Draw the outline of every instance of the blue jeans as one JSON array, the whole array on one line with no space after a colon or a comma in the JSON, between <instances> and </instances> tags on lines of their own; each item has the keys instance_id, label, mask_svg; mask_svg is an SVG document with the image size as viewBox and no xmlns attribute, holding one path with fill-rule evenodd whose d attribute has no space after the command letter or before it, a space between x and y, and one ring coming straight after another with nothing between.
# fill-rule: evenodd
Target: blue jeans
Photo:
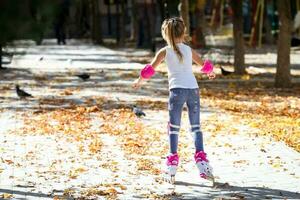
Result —
<instances>
[{"instance_id":1,"label":"blue jeans","mask_svg":"<svg viewBox=\"0 0 300 200\"><path fill-rule=\"evenodd\" d=\"M190 122L190 130L194 135L194 142L196 151L203 151L203 137L202 133L200 129L200 107L199 90L198 88L194 89L175 88L170 90L169 103L169 121L168 128L170 147L170 153L177 153L178 145L178 134L180 129L181 119L182 110L185 103L187 104L189 120Z\"/></svg>"}]
</instances>

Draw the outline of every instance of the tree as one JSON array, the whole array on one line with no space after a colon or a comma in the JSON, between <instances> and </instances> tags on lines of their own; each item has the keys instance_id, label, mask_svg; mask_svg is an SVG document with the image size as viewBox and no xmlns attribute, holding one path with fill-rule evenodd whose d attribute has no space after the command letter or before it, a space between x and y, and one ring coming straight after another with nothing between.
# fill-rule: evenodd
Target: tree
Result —
<instances>
[{"instance_id":1,"label":"tree","mask_svg":"<svg viewBox=\"0 0 300 200\"><path fill-rule=\"evenodd\" d=\"M155 27L157 16L156 10L155 7L154 0L152 0L149 2L149 6L148 6L150 10L148 18L149 30L149 37L151 40L151 51L154 53L156 49L155 34Z\"/></svg>"},{"instance_id":2,"label":"tree","mask_svg":"<svg viewBox=\"0 0 300 200\"><path fill-rule=\"evenodd\" d=\"M137 13L136 8L137 10L137 5L135 4L137 4L136 0L131 0L131 7L130 12L131 10L131 14L130 18L131 16L130 32L130 40L134 41L137 40L138 24L137 17Z\"/></svg>"},{"instance_id":3,"label":"tree","mask_svg":"<svg viewBox=\"0 0 300 200\"><path fill-rule=\"evenodd\" d=\"M189 15L189 0L180 0L180 3L179 8L180 14L185 24L186 28L186 34L189 35L190 35L190 30Z\"/></svg>"},{"instance_id":4,"label":"tree","mask_svg":"<svg viewBox=\"0 0 300 200\"><path fill-rule=\"evenodd\" d=\"M124 46L125 44L126 33L125 30L125 26L126 20L125 22L126 12L125 14L126 10L126 2L124 1L120 1L119 3L121 7L121 12L119 16L120 18L120 38L119 45Z\"/></svg>"},{"instance_id":5,"label":"tree","mask_svg":"<svg viewBox=\"0 0 300 200\"><path fill-rule=\"evenodd\" d=\"M231 1L233 12L233 23L234 43L234 72L239 75L245 74L246 73L244 63L244 47L243 28L243 18L242 7L243 1L241 0L237 0L239 1Z\"/></svg>"},{"instance_id":6,"label":"tree","mask_svg":"<svg viewBox=\"0 0 300 200\"><path fill-rule=\"evenodd\" d=\"M123 46L125 43L125 9L125 1L117 0L116 1L116 13L117 17L116 22L116 38L118 45L119 45Z\"/></svg>"},{"instance_id":7,"label":"tree","mask_svg":"<svg viewBox=\"0 0 300 200\"><path fill-rule=\"evenodd\" d=\"M25 10L24 8L28 8L28 2L23 1L11 0L2 0L4 1L0 1L0 10L1 8L0 17L0 27L1 31L0 38L0 50L1 48L0 55L0 66L2 69L2 58L3 54L2 49L3 48L7 45L7 43L19 37L24 31L29 26L28 19L30 17L29 13L29 9Z\"/></svg>"},{"instance_id":8,"label":"tree","mask_svg":"<svg viewBox=\"0 0 300 200\"><path fill-rule=\"evenodd\" d=\"M204 34L204 31L207 26L207 24L205 18L204 8L206 3L206 0L197 0L196 3L195 10L196 20L196 24L195 33L193 33L193 34L195 38L195 46L198 47L204 47L206 46Z\"/></svg>"},{"instance_id":9,"label":"tree","mask_svg":"<svg viewBox=\"0 0 300 200\"><path fill-rule=\"evenodd\" d=\"M2 68L2 59L3 53L2 49L6 44L8 42L12 40L16 35L17 34L13 31L13 27L10 24L13 23L15 27L15 24L19 21L17 21L19 13L18 12L13 14L9 12L14 10L13 9L11 2L13 3L17 3L14 1L9 2L11 1L5 0L7 1L0 1L0 6L1 10L0 15L0 27L1 31L0 38L0 68ZM10 17L10 21L9 24L7 19L7 18Z\"/></svg>"},{"instance_id":10,"label":"tree","mask_svg":"<svg viewBox=\"0 0 300 200\"><path fill-rule=\"evenodd\" d=\"M101 22L100 9L99 4L99 0L92 0L91 4L91 8L90 8L92 12L91 11L92 17L92 21L91 26L92 28L91 33L93 42L97 44L101 44L102 42Z\"/></svg>"},{"instance_id":11,"label":"tree","mask_svg":"<svg viewBox=\"0 0 300 200\"><path fill-rule=\"evenodd\" d=\"M2 53L3 55L2 50L2 46L0 42L0 69L3 69L2 64L2 56L3 58Z\"/></svg>"},{"instance_id":12,"label":"tree","mask_svg":"<svg viewBox=\"0 0 300 200\"><path fill-rule=\"evenodd\" d=\"M76 32L75 37L79 38L81 37L85 37L91 29L89 15L91 9L88 1L84 0L77 0L75 4L76 8L75 11L75 30Z\"/></svg>"},{"instance_id":13,"label":"tree","mask_svg":"<svg viewBox=\"0 0 300 200\"><path fill-rule=\"evenodd\" d=\"M153 16L154 14L152 0L148 0L144 1L143 0L139 0L136 5L137 11L137 21L138 25L137 32L137 47L140 48L152 48L153 46L153 42L152 33L154 30L154 20L155 20Z\"/></svg>"},{"instance_id":14,"label":"tree","mask_svg":"<svg viewBox=\"0 0 300 200\"><path fill-rule=\"evenodd\" d=\"M0 15L0 31L1 29L0 38L0 46L1 50L0 53L0 61L2 60L2 48L6 46L10 42L16 39L32 39L39 43L41 42L43 35L44 31L50 26L53 19L55 15L55 9L58 1L49 0L45 0L41 1L37 0L29 0L25 1L15 0L0 0L0 7L1 10ZM3 62L0 62L0 68Z\"/></svg>"},{"instance_id":15,"label":"tree","mask_svg":"<svg viewBox=\"0 0 300 200\"><path fill-rule=\"evenodd\" d=\"M279 16L280 25L279 30L278 42L277 47L278 51L277 52L277 66L275 80L275 87L288 87L291 85L290 64L290 59L291 33L292 29L291 24L292 24L291 9L290 0L277 0L277 4Z\"/></svg>"}]
</instances>

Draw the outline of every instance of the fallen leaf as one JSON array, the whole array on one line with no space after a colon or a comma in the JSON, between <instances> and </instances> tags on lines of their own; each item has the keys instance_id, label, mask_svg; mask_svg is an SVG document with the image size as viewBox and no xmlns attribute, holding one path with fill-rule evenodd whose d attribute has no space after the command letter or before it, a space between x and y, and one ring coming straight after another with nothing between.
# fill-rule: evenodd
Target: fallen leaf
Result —
<instances>
[{"instance_id":1,"label":"fallen leaf","mask_svg":"<svg viewBox=\"0 0 300 200\"><path fill-rule=\"evenodd\" d=\"M1 194L0 193L0 197L4 199L9 199L13 198L13 194L5 193Z\"/></svg>"}]
</instances>

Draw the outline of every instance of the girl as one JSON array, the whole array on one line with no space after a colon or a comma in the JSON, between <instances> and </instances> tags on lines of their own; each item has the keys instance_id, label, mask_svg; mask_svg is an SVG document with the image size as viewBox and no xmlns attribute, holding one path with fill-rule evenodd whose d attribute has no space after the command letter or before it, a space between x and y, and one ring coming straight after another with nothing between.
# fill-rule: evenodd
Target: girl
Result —
<instances>
[{"instance_id":1,"label":"girl","mask_svg":"<svg viewBox=\"0 0 300 200\"><path fill-rule=\"evenodd\" d=\"M201 177L205 179L213 179L212 170L203 148L203 137L200 128L200 111L199 88L195 77L192 71L192 61L201 66L202 66L201 71L207 74L210 79L215 77L212 64L208 61L203 62L198 54L188 46L183 43L185 40L185 26L183 20L177 17L164 20L161 29L162 35L168 46L165 47L159 50L152 62L144 67L141 71L140 76L133 84L133 88L139 88L144 80L149 78L154 75L156 66L157 67L164 59L168 68L168 75L170 95L169 98L169 118L168 129L170 149L170 153L167 157L167 174L171 176L171 180L174 181L174 179L179 161L179 157L177 153L178 141L178 134L180 129L181 115L184 103L187 103L189 119L191 127L191 131L194 135L195 152L194 157L197 166Z\"/></svg>"}]
</instances>

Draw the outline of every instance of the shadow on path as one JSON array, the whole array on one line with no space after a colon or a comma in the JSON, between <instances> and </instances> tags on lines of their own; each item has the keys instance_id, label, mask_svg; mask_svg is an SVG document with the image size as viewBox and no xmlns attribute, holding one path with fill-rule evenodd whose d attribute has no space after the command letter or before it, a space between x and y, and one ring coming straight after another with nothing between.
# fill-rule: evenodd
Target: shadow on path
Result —
<instances>
[{"instance_id":1,"label":"shadow on path","mask_svg":"<svg viewBox=\"0 0 300 200\"><path fill-rule=\"evenodd\" d=\"M216 183L214 187L212 187L205 185L192 183L181 181L176 181L176 186L192 187L192 193L180 193L175 191L168 194L158 195L156 196L162 198L167 197L173 200L182 199L195 200L199 200L199 199L203 200L222 199L226 200L235 199L258 199L256 200L265 199L292 199L296 200L300 199L300 194L298 193L288 191L263 187L254 187L248 186L242 187L229 185L228 183ZM138 198L143 198L145 197L139 196L135 196Z\"/></svg>"},{"instance_id":2,"label":"shadow on path","mask_svg":"<svg viewBox=\"0 0 300 200\"><path fill-rule=\"evenodd\" d=\"M54 195L49 194L39 193L30 192L26 191L27 189L26 185L25 187L20 187L19 190L13 189L1 189L0 187L0 193L14 194L13 199L20 199L18 200L25 199L31 199L33 197L41 199L53 199ZM18 197L18 196L22 196L23 197ZM4 199L2 198L0 198L0 199ZM21 190L24 189L23 191Z\"/></svg>"}]
</instances>

